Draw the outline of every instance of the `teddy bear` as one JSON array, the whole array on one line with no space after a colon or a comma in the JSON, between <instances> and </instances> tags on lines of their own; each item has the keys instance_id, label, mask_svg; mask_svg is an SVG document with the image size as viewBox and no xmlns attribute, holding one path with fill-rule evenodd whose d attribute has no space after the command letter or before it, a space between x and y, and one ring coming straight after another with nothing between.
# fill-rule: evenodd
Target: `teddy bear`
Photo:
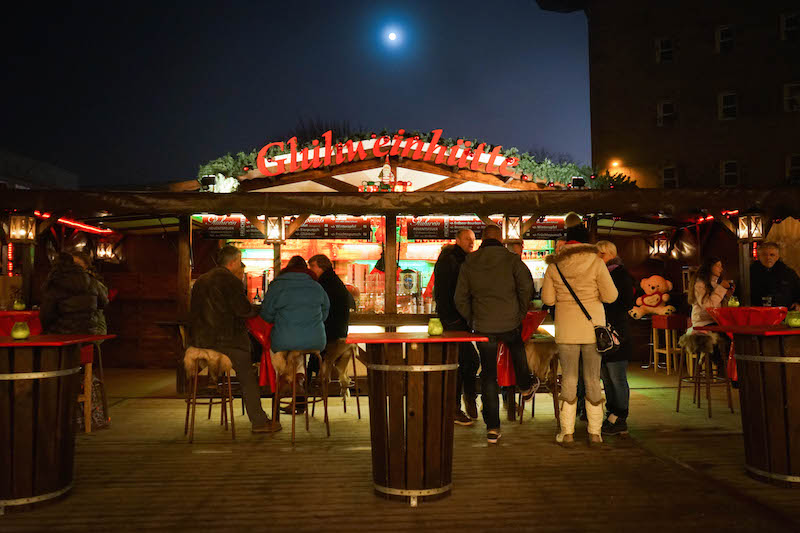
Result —
<instances>
[{"instance_id":1,"label":"teddy bear","mask_svg":"<svg viewBox=\"0 0 800 533\"><path fill-rule=\"evenodd\" d=\"M636 302L636 306L629 310L629 315L635 319L641 318L648 314L667 315L674 313L677 309L671 305L666 305L670 297L668 293L673 287L673 283L658 275L654 275L641 280L640 285L644 292L644 295L637 298Z\"/></svg>"}]
</instances>

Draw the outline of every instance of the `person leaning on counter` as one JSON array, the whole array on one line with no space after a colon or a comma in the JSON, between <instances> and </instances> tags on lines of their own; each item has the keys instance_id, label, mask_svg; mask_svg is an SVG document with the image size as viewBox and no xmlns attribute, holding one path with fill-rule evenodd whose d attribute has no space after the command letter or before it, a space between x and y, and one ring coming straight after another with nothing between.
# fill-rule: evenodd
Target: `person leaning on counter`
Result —
<instances>
[{"instance_id":1,"label":"person leaning on counter","mask_svg":"<svg viewBox=\"0 0 800 533\"><path fill-rule=\"evenodd\" d=\"M780 247L776 242L761 242L758 247L758 261L752 263L750 268L751 306L777 306L800 310L800 278L797 273L780 259Z\"/></svg>"}]
</instances>

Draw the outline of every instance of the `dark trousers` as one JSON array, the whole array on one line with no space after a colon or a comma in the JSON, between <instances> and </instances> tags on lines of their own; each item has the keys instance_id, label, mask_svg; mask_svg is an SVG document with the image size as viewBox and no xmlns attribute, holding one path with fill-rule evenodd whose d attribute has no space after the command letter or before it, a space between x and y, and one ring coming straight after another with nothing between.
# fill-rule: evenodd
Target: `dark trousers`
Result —
<instances>
[{"instance_id":1,"label":"dark trousers","mask_svg":"<svg viewBox=\"0 0 800 533\"><path fill-rule=\"evenodd\" d=\"M248 416L253 426L262 426L267 424L269 420L261 405L260 389L252 366L251 354L249 350L236 349L230 348L224 348L219 350L230 358L240 384Z\"/></svg>"},{"instance_id":2,"label":"dark trousers","mask_svg":"<svg viewBox=\"0 0 800 533\"><path fill-rule=\"evenodd\" d=\"M459 365L457 376L457 383L456 400L457 410L461 409L461 400L462 388L465 397L474 400L476 396L476 376L480 363L479 356L473 344L469 343L459 343L458 361ZM447 325L443 322L444 331L470 331L469 326L463 321L458 321Z\"/></svg>"},{"instance_id":3,"label":"dark trousers","mask_svg":"<svg viewBox=\"0 0 800 533\"><path fill-rule=\"evenodd\" d=\"M484 420L488 429L500 429L499 402L499 387L497 381L497 346L500 341L505 342L508 347L515 371L517 386L521 391L531 388L532 382L520 329L516 328L515 330L503 333L483 334L490 338L488 342L477 342L481 365L481 390Z\"/></svg>"},{"instance_id":4,"label":"dark trousers","mask_svg":"<svg viewBox=\"0 0 800 533\"><path fill-rule=\"evenodd\" d=\"M619 419L626 420L628 416L630 392L627 377L627 371L628 361L617 361L613 362L603 362L601 368L601 376L605 392L606 400L606 411L610 414L616 415Z\"/></svg>"}]
</instances>

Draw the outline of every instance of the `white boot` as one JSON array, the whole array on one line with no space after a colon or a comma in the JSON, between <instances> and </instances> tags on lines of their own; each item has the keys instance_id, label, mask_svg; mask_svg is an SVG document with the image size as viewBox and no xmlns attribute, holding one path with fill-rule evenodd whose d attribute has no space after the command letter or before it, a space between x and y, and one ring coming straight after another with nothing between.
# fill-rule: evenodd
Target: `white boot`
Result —
<instances>
[{"instance_id":1,"label":"white boot","mask_svg":"<svg viewBox=\"0 0 800 533\"><path fill-rule=\"evenodd\" d=\"M563 443L568 436L567 441L572 441L572 437L574 431L577 407L577 398L572 404L564 400L560 400L560 411L559 415L560 431L556 436L557 443Z\"/></svg>"},{"instance_id":2,"label":"white boot","mask_svg":"<svg viewBox=\"0 0 800 533\"><path fill-rule=\"evenodd\" d=\"M602 443L601 431L603 419L603 401L596 405L594 405L587 399L586 404L586 408L588 423L588 431L590 444L595 443Z\"/></svg>"}]
</instances>

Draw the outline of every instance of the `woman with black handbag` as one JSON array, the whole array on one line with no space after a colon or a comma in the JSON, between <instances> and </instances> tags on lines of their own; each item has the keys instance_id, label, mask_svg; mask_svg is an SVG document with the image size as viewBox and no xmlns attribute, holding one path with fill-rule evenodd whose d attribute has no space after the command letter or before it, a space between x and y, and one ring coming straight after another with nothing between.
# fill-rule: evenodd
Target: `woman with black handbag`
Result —
<instances>
[{"instance_id":1,"label":"woman with black handbag","mask_svg":"<svg viewBox=\"0 0 800 533\"><path fill-rule=\"evenodd\" d=\"M558 443L566 447L574 445L574 432L577 402L578 365L581 360L586 391L586 405L590 447L602 443L601 430L603 419L603 399L600 382L601 355L598 349L598 341L602 344L601 349L608 349L608 332L603 304L617 300L618 292L605 264L598 255L598 248L588 243L588 233L583 226L574 226L567 229L567 243L560 252L545 259L548 264L542 288L542 300L545 305L556 305L555 334L562 371L561 403L559 420L560 430L556 437Z\"/></svg>"}]
</instances>

